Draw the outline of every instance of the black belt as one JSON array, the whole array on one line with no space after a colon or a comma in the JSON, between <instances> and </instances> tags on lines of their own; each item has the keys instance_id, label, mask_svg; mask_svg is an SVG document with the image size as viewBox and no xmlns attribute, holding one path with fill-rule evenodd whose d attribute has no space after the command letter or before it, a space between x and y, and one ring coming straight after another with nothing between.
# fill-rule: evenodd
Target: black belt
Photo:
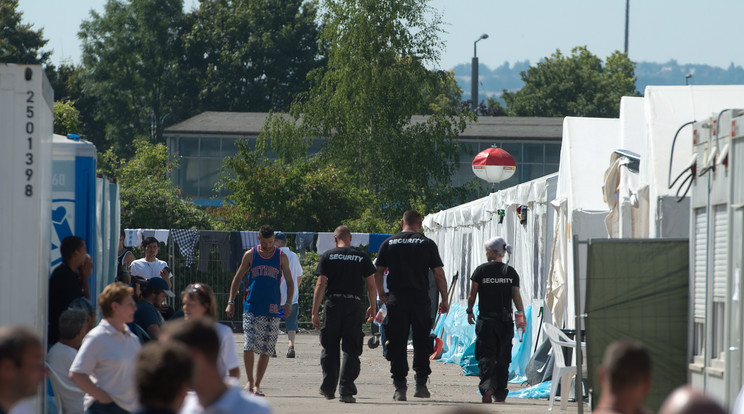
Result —
<instances>
[{"instance_id":1,"label":"black belt","mask_svg":"<svg viewBox=\"0 0 744 414\"><path fill-rule=\"evenodd\" d=\"M330 299L334 298L338 298L353 299L360 301L361 301L361 297L352 294L348 294L334 293L336 294L330 294L326 297Z\"/></svg>"}]
</instances>

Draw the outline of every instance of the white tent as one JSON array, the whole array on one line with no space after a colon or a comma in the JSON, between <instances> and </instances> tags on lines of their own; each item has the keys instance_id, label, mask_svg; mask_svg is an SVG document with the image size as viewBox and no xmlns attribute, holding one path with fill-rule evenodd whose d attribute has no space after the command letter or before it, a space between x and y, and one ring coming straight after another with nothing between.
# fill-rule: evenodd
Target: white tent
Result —
<instances>
[{"instance_id":1,"label":"white tent","mask_svg":"<svg viewBox=\"0 0 744 414\"><path fill-rule=\"evenodd\" d=\"M508 262L520 273L520 286L525 306L542 303L549 260L552 223L553 212L548 207L548 202L554 196L557 183L557 175L553 174L496 192L475 201L425 216L423 224L425 234L436 242L443 260L445 273L449 283L455 273L459 273L459 280L455 290L454 303L466 301L469 287L468 280L475 268L486 261L484 243L490 238L498 235L504 237L514 248L514 253ZM519 206L527 206L527 220L522 224L516 215ZM503 210L503 217L499 214L499 210ZM532 335L538 334L536 329ZM532 313L536 318L537 312Z\"/></svg>"},{"instance_id":2,"label":"white tent","mask_svg":"<svg viewBox=\"0 0 744 414\"><path fill-rule=\"evenodd\" d=\"M606 169L607 161L619 145L619 119L584 118L566 117L564 123L557 191L556 197L552 202L556 212L552 258L546 294L546 303L551 312L553 323L557 326L573 327L575 311L574 299L574 264L572 235L577 235L581 241L593 237L607 237L607 231L603 222L609 210L603 200L602 186L603 182L602 172ZM581 277L581 299L583 304L583 290L585 278ZM584 269L580 269L580 274L584 275Z\"/></svg>"},{"instance_id":3,"label":"white tent","mask_svg":"<svg viewBox=\"0 0 744 414\"><path fill-rule=\"evenodd\" d=\"M689 224L689 204L677 204L675 198L677 188L668 189L670 154L675 133L686 122L705 119L725 109L744 107L744 85L729 85L725 86L648 86L645 91L645 116L646 120L644 146L641 152L641 186L648 186L649 225L648 237L688 237L688 226L679 226L680 220L688 219L684 222ZM675 148L671 174L672 181L689 164L692 157L692 127L685 127L679 134Z\"/></svg>"}]
</instances>

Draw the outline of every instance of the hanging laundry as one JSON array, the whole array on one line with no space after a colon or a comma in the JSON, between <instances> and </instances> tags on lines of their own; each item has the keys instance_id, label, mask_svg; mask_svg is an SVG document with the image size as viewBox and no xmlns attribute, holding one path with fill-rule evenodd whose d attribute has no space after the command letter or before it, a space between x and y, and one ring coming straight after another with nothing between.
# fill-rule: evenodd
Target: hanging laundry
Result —
<instances>
[{"instance_id":1,"label":"hanging laundry","mask_svg":"<svg viewBox=\"0 0 744 414\"><path fill-rule=\"evenodd\" d=\"M377 253L381 245L385 240L391 236L391 234L370 234L369 239L368 252L373 253Z\"/></svg>"},{"instance_id":2,"label":"hanging laundry","mask_svg":"<svg viewBox=\"0 0 744 414\"><path fill-rule=\"evenodd\" d=\"M179 247L180 254L186 257L186 267L191 267L195 262L195 247L199 238L199 230L192 230L172 229L171 232L173 239Z\"/></svg>"},{"instance_id":3,"label":"hanging laundry","mask_svg":"<svg viewBox=\"0 0 744 414\"><path fill-rule=\"evenodd\" d=\"M142 229L125 229L125 235L124 246L129 247L141 247L141 245L143 240Z\"/></svg>"},{"instance_id":4,"label":"hanging laundry","mask_svg":"<svg viewBox=\"0 0 744 414\"><path fill-rule=\"evenodd\" d=\"M170 231L166 229L142 229L142 234L143 238L154 237L158 242L163 243L167 245L168 240Z\"/></svg>"},{"instance_id":5,"label":"hanging laundry","mask_svg":"<svg viewBox=\"0 0 744 414\"><path fill-rule=\"evenodd\" d=\"M335 243L334 234L333 232L318 232L318 238L316 244L316 250L319 255L321 255L328 250L332 249L336 247Z\"/></svg>"},{"instance_id":6,"label":"hanging laundry","mask_svg":"<svg viewBox=\"0 0 744 414\"><path fill-rule=\"evenodd\" d=\"M304 258L306 251L312 251L312 244L316 233L310 232L299 232L296 236L295 242L299 256Z\"/></svg>"},{"instance_id":7,"label":"hanging laundry","mask_svg":"<svg viewBox=\"0 0 744 414\"><path fill-rule=\"evenodd\" d=\"M259 232L255 231L241 231L242 245L244 250L247 250L259 244L258 237Z\"/></svg>"},{"instance_id":8,"label":"hanging laundry","mask_svg":"<svg viewBox=\"0 0 744 414\"><path fill-rule=\"evenodd\" d=\"M242 260L243 255L245 251L242 240L241 233L237 231L232 231L234 232L230 232L230 272L232 273L236 272L240 265Z\"/></svg>"},{"instance_id":9,"label":"hanging laundry","mask_svg":"<svg viewBox=\"0 0 744 414\"><path fill-rule=\"evenodd\" d=\"M200 245L200 254L198 270L202 272L207 272L210 253L210 248L214 245L220 246L219 247L220 258L223 272L230 272L230 249L229 232L217 231L201 231L199 243Z\"/></svg>"},{"instance_id":10,"label":"hanging laundry","mask_svg":"<svg viewBox=\"0 0 744 414\"><path fill-rule=\"evenodd\" d=\"M351 247L356 247L369 245L370 237L369 233L351 233L352 238L351 241Z\"/></svg>"}]
</instances>

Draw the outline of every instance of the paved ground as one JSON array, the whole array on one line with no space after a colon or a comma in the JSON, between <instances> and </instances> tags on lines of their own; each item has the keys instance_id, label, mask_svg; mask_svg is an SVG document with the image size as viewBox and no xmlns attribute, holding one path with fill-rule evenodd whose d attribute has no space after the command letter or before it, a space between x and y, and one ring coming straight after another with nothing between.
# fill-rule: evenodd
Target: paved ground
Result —
<instances>
[{"instance_id":1,"label":"paved ground","mask_svg":"<svg viewBox=\"0 0 744 414\"><path fill-rule=\"evenodd\" d=\"M320 347L316 331L298 334L295 349L298 356L294 359L286 359L287 335L280 335L277 346L278 357L271 359L262 387L275 412L280 414L299 413L373 413L377 414L408 413L483 413L490 412L513 413L548 413L548 400L510 399L504 404L481 404L477 389L478 377L464 376L460 367L454 364L444 364L433 360L429 388L432 394L430 399L413 398L413 372L409 374L408 402L397 402L392 400L393 389L389 371L389 363L381 356L381 348L370 349L365 345L361 361L361 373L356 383L358 390L357 404L343 404L336 399L328 401L317 393L321 378L321 369L319 363ZM242 353L243 339L242 334L236 334L237 350ZM569 403L567 413L578 411L576 403ZM246 383L245 368L241 367L241 383ZM520 389L519 385L513 385L509 388ZM409 352L409 365L412 356ZM557 404L554 409L559 412ZM584 410L588 412L586 404Z\"/></svg>"}]
</instances>

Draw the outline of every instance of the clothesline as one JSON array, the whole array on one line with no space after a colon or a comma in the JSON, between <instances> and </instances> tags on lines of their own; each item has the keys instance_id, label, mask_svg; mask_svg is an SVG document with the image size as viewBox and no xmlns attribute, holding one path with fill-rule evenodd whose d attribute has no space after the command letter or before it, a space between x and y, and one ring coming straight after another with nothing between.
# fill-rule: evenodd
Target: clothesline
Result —
<instances>
[{"instance_id":1,"label":"clothesline","mask_svg":"<svg viewBox=\"0 0 744 414\"><path fill-rule=\"evenodd\" d=\"M239 265L244 251L258 244L258 231L222 231L202 230L166 229L124 229L125 235L124 246L129 247L141 247L142 240L147 237L153 237L160 242L167 244L171 238L177 245L182 256L186 257L186 266L190 267L196 263L196 247L199 243L200 258L209 258L211 246L218 246L223 272L234 272ZM332 232L283 232L290 236L294 236L297 253L302 257L309 251L316 251L319 255L335 247L335 241ZM352 233L352 247L367 246L368 252L373 253L378 252L381 243L391 235L388 234ZM199 271L206 271L208 260L199 260ZM316 239L315 245L313 250L313 243Z\"/></svg>"}]
</instances>

